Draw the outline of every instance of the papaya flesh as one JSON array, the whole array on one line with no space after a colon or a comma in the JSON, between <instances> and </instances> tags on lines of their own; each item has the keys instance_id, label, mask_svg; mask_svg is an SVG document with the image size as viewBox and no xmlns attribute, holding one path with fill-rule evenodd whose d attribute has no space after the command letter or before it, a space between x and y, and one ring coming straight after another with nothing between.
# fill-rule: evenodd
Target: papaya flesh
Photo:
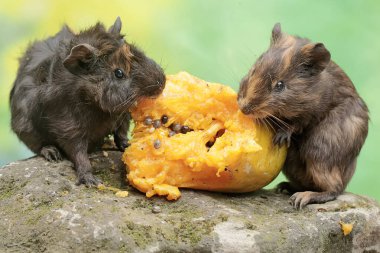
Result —
<instances>
[{"instance_id":1,"label":"papaya flesh","mask_svg":"<svg viewBox=\"0 0 380 253\"><path fill-rule=\"evenodd\" d=\"M177 200L180 196L179 188L188 188L222 192L249 192L257 190L268 184L279 174L286 157L286 148L272 145L273 134L268 127L257 124L249 117L243 114L238 108L236 92L229 87L221 84L207 82L199 79L185 72L167 76L166 86L161 95L154 99L145 98L138 101L137 105L131 109L131 114L135 124L130 145L123 154L123 160L128 168L129 172L127 177L131 185L150 197L155 195L166 196L168 200Z\"/></svg>"}]
</instances>

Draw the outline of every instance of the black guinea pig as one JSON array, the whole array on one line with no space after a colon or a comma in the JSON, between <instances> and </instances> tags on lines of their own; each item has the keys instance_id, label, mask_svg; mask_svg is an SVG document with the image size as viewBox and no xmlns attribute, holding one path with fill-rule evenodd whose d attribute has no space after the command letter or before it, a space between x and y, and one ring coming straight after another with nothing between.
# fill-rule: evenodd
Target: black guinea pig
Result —
<instances>
[{"instance_id":1,"label":"black guinea pig","mask_svg":"<svg viewBox=\"0 0 380 253\"><path fill-rule=\"evenodd\" d=\"M16 79L10 94L11 120L12 129L28 148L50 161L59 161L65 156L73 162L78 176L78 184L84 184L89 186L101 183L92 173L92 169L87 153L102 145L105 135L114 134L115 143L120 150L124 150L127 145L127 132L129 127L130 115L128 111L129 107L142 97L154 97L161 93L165 84L165 76L161 67L135 46L126 42L124 36L120 34L122 22L118 16L113 26L107 30L101 23L75 34L68 26L64 26L61 31L45 40L35 42L30 45L21 59Z\"/></svg>"}]
</instances>

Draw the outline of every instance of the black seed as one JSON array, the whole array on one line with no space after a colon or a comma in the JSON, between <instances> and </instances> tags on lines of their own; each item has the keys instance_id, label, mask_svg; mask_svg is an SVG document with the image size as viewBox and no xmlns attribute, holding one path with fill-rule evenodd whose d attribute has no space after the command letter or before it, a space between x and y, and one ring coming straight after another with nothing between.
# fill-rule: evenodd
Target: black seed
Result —
<instances>
[{"instance_id":1,"label":"black seed","mask_svg":"<svg viewBox=\"0 0 380 253\"><path fill-rule=\"evenodd\" d=\"M179 133L181 130L182 126L181 125L177 123L173 123L171 126L171 128L175 133Z\"/></svg>"},{"instance_id":2,"label":"black seed","mask_svg":"<svg viewBox=\"0 0 380 253\"><path fill-rule=\"evenodd\" d=\"M190 128L187 126L182 126L181 129L181 133L185 134L190 131Z\"/></svg>"},{"instance_id":3,"label":"black seed","mask_svg":"<svg viewBox=\"0 0 380 253\"><path fill-rule=\"evenodd\" d=\"M161 118L161 120L162 124L166 124L168 121L168 116L167 115L163 115Z\"/></svg>"},{"instance_id":4,"label":"black seed","mask_svg":"<svg viewBox=\"0 0 380 253\"><path fill-rule=\"evenodd\" d=\"M215 144L213 143L215 142L209 141L206 143L206 147L210 148Z\"/></svg>"},{"instance_id":5,"label":"black seed","mask_svg":"<svg viewBox=\"0 0 380 253\"><path fill-rule=\"evenodd\" d=\"M154 120L153 123L153 127L156 128L160 128L161 126L161 120Z\"/></svg>"},{"instance_id":6,"label":"black seed","mask_svg":"<svg viewBox=\"0 0 380 253\"><path fill-rule=\"evenodd\" d=\"M155 149L159 149L161 146L161 141L157 139L158 140L155 140L153 144Z\"/></svg>"},{"instance_id":7,"label":"black seed","mask_svg":"<svg viewBox=\"0 0 380 253\"><path fill-rule=\"evenodd\" d=\"M151 117L150 118L149 116L145 118L144 121L144 125L148 125L147 126L151 125L153 121Z\"/></svg>"},{"instance_id":8,"label":"black seed","mask_svg":"<svg viewBox=\"0 0 380 253\"><path fill-rule=\"evenodd\" d=\"M175 135L176 133L176 132L171 130L171 132L170 130L168 136L171 137Z\"/></svg>"}]
</instances>

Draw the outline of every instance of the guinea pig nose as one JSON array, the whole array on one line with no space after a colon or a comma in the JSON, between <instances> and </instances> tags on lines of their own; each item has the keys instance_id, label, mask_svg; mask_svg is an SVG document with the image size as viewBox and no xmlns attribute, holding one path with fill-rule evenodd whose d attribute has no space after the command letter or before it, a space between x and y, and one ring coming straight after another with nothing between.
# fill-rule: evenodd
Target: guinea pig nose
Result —
<instances>
[{"instance_id":1,"label":"guinea pig nose","mask_svg":"<svg viewBox=\"0 0 380 253\"><path fill-rule=\"evenodd\" d=\"M247 115L247 114L251 114L252 113L255 106L251 103L243 103L245 102L241 99L239 99L238 102L239 107L242 112Z\"/></svg>"},{"instance_id":2,"label":"guinea pig nose","mask_svg":"<svg viewBox=\"0 0 380 253\"><path fill-rule=\"evenodd\" d=\"M251 113L251 108L247 106L245 107L240 108L240 110L244 113L242 114L246 114L246 115Z\"/></svg>"},{"instance_id":3,"label":"guinea pig nose","mask_svg":"<svg viewBox=\"0 0 380 253\"><path fill-rule=\"evenodd\" d=\"M165 76L164 75L161 79L160 77L160 80L157 80L157 84L159 85L161 89L164 89L166 80Z\"/></svg>"}]
</instances>

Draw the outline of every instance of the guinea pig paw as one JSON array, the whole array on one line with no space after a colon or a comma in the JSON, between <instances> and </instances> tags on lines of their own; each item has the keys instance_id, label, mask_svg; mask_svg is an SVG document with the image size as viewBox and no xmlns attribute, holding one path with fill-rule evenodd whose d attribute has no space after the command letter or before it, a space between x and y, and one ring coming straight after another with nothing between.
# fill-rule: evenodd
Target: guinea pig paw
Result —
<instances>
[{"instance_id":1,"label":"guinea pig paw","mask_svg":"<svg viewBox=\"0 0 380 253\"><path fill-rule=\"evenodd\" d=\"M124 152L124 151L129 145L128 140L126 139L124 140L123 140L119 142L115 143L119 150L123 152Z\"/></svg>"},{"instance_id":2,"label":"guinea pig paw","mask_svg":"<svg viewBox=\"0 0 380 253\"><path fill-rule=\"evenodd\" d=\"M285 144L288 146L286 147L290 147L291 139L292 132L288 132L280 130L276 132L273 138L273 144L276 145L281 146Z\"/></svg>"},{"instance_id":3,"label":"guinea pig paw","mask_svg":"<svg viewBox=\"0 0 380 253\"><path fill-rule=\"evenodd\" d=\"M289 200L290 203L295 209L299 209L300 210L304 207L311 202L313 192L307 191L303 192L297 192L292 195Z\"/></svg>"},{"instance_id":4,"label":"guinea pig paw","mask_svg":"<svg viewBox=\"0 0 380 253\"><path fill-rule=\"evenodd\" d=\"M288 182L282 182L280 183L276 186L275 191L277 193L282 193L287 192L289 194L294 194L292 193L296 192L293 186Z\"/></svg>"},{"instance_id":5,"label":"guinea pig paw","mask_svg":"<svg viewBox=\"0 0 380 253\"><path fill-rule=\"evenodd\" d=\"M116 135L114 137L114 141L117 147L120 151L124 152L124 151L129 145L128 140L127 138L123 138L119 137Z\"/></svg>"},{"instance_id":6,"label":"guinea pig paw","mask_svg":"<svg viewBox=\"0 0 380 253\"><path fill-rule=\"evenodd\" d=\"M59 150L54 146L46 146L42 148L40 152L40 155L44 157L47 161L52 162L58 162L63 160L63 158Z\"/></svg>"},{"instance_id":7,"label":"guinea pig paw","mask_svg":"<svg viewBox=\"0 0 380 253\"><path fill-rule=\"evenodd\" d=\"M102 184L102 181L96 177L91 173L87 173L80 176L79 177L77 182L76 185L80 185L83 184L87 187L96 187L101 184Z\"/></svg>"}]
</instances>

